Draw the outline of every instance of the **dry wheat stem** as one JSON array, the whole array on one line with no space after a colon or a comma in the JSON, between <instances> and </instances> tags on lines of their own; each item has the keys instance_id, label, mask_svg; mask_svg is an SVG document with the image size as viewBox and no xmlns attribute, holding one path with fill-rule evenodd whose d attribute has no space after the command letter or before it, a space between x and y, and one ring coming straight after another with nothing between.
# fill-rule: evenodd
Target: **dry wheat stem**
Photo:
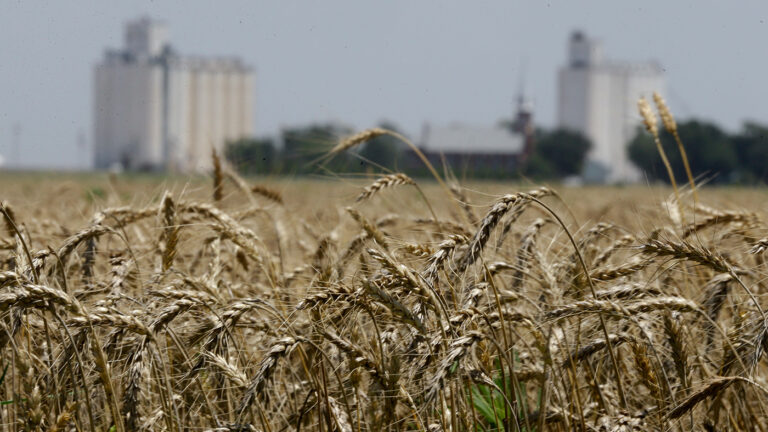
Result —
<instances>
[{"instance_id":1,"label":"dry wheat stem","mask_svg":"<svg viewBox=\"0 0 768 432\"><path fill-rule=\"evenodd\" d=\"M638 109L646 128L651 134L657 147L657 150L666 168L668 176L673 187L676 203L680 209L680 199L676 182L673 171L666 154L663 148L659 137L659 133L657 119L648 102L642 96L638 101Z\"/></svg>"},{"instance_id":2,"label":"dry wheat stem","mask_svg":"<svg viewBox=\"0 0 768 432\"><path fill-rule=\"evenodd\" d=\"M739 376L732 376L730 377L720 377L713 379L705 386L693 394L687 399L668 413L667 417L671 419L675 419L680 417L691 410L699 403L708 398L717 396L733 384L740 381L751 385L758 389L763 393L768 394L768 390L757 383L747 378Z\"/></svg>"},{"instance_id":3,"label":"dry wheat stem","mask_svg":"<svg viewBox=\"0 0 768 432\"><path fill-rule=\"evenodd\" d=\"M674 138L678 146L688 178L694 200L694 203L698 205L699 201L695 183L688 160L686 152L683 144L678 133L677 125L673 116L665 101L658 92L653 92L653 98L665 128Z\"/></svg>"}]
</instances>

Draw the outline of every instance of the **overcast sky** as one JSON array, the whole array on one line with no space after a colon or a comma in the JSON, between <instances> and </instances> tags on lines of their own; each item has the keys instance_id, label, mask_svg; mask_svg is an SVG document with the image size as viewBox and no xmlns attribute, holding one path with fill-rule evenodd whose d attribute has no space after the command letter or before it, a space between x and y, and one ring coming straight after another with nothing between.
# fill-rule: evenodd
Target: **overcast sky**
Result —
<instances>
[{"instance_id":1,"label":"overcast sky","mask_svg":"<svg viewBox=\"0 0 768 432\"><path fill-rule=\"evenodd\" d=\"M0 1L0 153L9 160L14 129L18 129L23 165L41 167L74 167L89 164L90 152L78 146L79 134L90 148L92 136L92 72L107 47L122 47L123 22L144 14L167 21L172 45L183 54L237 55L256 68L255 122L257 134L272 134L284 126L334 119L363 129L386 119L417 135L423 122L446 123L456 121L488 125L513 114L513 103L523 74L526 92L535 103L536 122L547 127L555 122L556 70L565 62L567 37L576 28L602 40L604 57L620 60L658 60L667 72L668 101L679 119L693 116L714 120L734 131L746 118L768 123L768 1L613 1L481 1L411 0L389 1L188 1Z\"/></svg>"}]
</instances>

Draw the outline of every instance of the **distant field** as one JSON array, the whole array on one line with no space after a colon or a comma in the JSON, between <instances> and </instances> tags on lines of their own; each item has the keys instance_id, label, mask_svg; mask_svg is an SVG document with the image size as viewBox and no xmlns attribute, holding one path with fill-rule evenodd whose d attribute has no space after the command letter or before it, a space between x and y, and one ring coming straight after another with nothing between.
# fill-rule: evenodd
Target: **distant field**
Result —
<instances>
[{"instance_id":1,"label":"distant field","mask_svg":"<svg viewBox=\"0 0 768 432\"><path fill-rule=\"evenodd\" d=\"M685 191L679 204L671 200L672 189L656 187L569 187L475 182L447 185L405 177L365 178L240 178L225 171L223 177L0 172L0 228L0 366L1 422L27 430L324 430L328 431L439 430L688 430L768 427L765 350L768 346L764 251L767 247L765 188L702 188L697 206Z\"/></svg>"},{"instance_id":2,"label":"distant field","mask_svg":"<svg viewBox=\"0 0 768 432\"><path fill-rule=\"evenodd\" d=\"M80 173L0 172L0 198L13 202L17 207L33 209L42 203L46 210L65 210L73 205L82 210L95 210L107 206L157 203L166 189L173 191L174 195L189 200L209 200L211 193L211 176L199 175L195 176L150 174L121 174L113 176L106 173ZM638 223L666 209L665 201L673 197L671 188L645 185L568 187L552 184L552 188L563 198L563 203L576 215L579 223L604 220ZM328 210L328 205L342 206L352 204L357 194L375 178L342 177L254 178L247 180L254 184L262 184L281 192L287 206L295 210L322 208ZM761 211L768 209L768 188L718 187L701 189L702 201L710 205L742 210ZM488 182L461 183L471 204L479 214L500 195L527 190L541 185L532 184ZM378 210L397 211L406 202L419 200L419 195L410 189L392 194L386 193L375 202ZM445 200L437 183L429 179L417 179L439 212L456 211L456 205ZM230 184L225 192L225 202L235 206L243 199ZM415 201L413 211L426 211L422 203Z\"/></svg>"}]
</instances>

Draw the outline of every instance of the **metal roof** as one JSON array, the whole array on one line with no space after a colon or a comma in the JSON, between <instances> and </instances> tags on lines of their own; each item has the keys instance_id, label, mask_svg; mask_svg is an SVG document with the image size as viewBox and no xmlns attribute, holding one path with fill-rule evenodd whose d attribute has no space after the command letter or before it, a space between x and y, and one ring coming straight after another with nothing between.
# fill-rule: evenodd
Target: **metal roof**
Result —
<instances>
[{"instance_id":1,"label":"metal roof","mask_svg":"<svg viewBox=\"0 0 768 432\"><path fill-rule=\"evenodd\" d=\"M525 137L521 134L515 133L506 128L499 126L480 126L456 123L446 126L435 127L431 126L425 127L422 138L422 147L431 152L493 154L518 154L523 152Z\"/></svg>"}]
</instances>

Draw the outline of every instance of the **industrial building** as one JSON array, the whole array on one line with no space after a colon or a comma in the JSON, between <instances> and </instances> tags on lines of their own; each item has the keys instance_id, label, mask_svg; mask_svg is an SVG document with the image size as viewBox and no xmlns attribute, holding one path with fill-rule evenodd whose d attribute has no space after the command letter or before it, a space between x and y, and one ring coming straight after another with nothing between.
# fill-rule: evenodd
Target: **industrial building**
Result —
<instances>
[{"instance_id":1,"label":"industrial building","mask_svg":"<svg viewBox=\"0 0 768 432\"><path fill-rule=\"evenodd\" d=\"M665 81L662 68L658 63L650 61L633 63L610 61L603 59L600 41L588 37L579 31L573 33L569 41L567 65L560 69L558 77L558 127L581 133L591 140L592 146L584 175L587 180L613 183L638 181L641 173L628 159L627 147L641 122L637 109L637 99L642 96L649 98L655 90L664 95Z\"/></svg>"},{"instance_id":2,"label":"industrial building","mask_svg":"<svg viewBox=\"0 0 768 432\"><path fill-rule=\"evenodd\" d=\"M203 171L211 167L211 148L221 151L226 142L253 135L253 70L237 58L217 58L186 56L179 55L168 43L168 31L164 23L144 17L126 23L123 49L107 51L102 62L95 67L93 93L94 139L95 165L96 169L105 169Z\"/></svg>"},{"instance_id":3,"label":"industrial building","mask_svg":"<svg viewBox=\"0 0 768 432\"><path fill-rule=\"evenodd\" d=\"M435 126L426 124L423 128L419 143L420 150L434 166L441 166L444 162L453 169L457 175L480 178L501 178L510 177L520 172L534 148L534 131L532 106L521 93L518 97L516 114L510 119L505 119L494 126L474 125L459 123ZM423 165L419 157L409 149L405 149L405 169L411 172L417 172Z\"/></svg>"}]
</instances>

